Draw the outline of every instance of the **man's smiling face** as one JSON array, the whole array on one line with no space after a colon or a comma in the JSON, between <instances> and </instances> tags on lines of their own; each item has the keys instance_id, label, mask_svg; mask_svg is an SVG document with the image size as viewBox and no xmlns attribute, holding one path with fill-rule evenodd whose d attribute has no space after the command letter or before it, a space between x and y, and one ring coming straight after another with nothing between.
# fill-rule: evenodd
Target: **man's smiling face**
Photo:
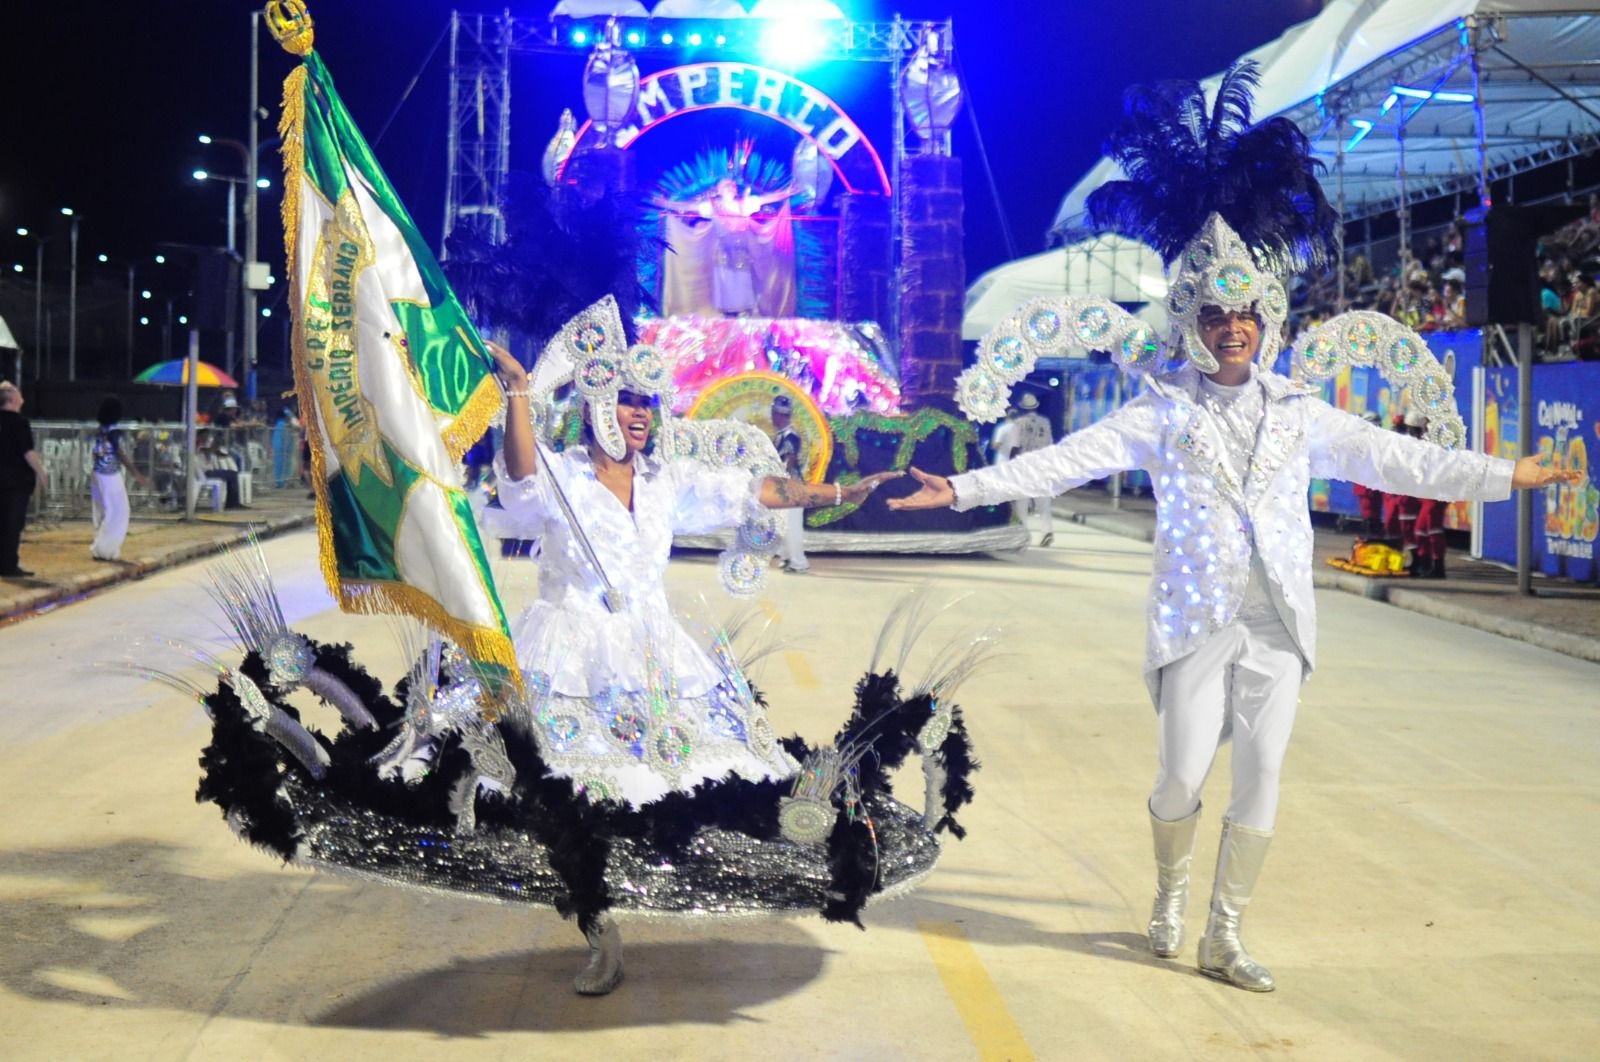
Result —
<instances>
[{"instance_id":1,"label":"man's smiling face","mask_svg":"<svg viewBox=\"0 0 1600 1062\"><path fill-rule=\"evenodd\" d=\"M1207 305L1202 307L1197 323L1199 333L1206 348L1222 367L1248 367L1254 360L1261 346L1261 323L1252 311L1230 311L1214 305Z\"/></svg>"}]
</instances>

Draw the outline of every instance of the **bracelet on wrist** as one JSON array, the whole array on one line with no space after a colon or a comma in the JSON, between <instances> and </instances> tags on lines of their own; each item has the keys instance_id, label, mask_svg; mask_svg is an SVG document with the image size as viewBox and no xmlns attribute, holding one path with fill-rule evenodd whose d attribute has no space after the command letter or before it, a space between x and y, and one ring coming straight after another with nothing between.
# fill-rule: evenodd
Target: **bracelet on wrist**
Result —
<instances>
[{"instance_id":1,"label":"bracelet on wrist","mask_svg":"<svg viewBox=\"0 0 1600 1062\"><path fill-rule=\"evenodd\" d=\"M503 392L506 398L530 398L530 390L526 387L518 389L507 389Z\"/></svg>"},{"instance_id":2,"label":"bracelet on wrist","mask_svg":"<svg viewBox=\"0 0 1600 1062\"><path fill-rule=\"evenodd\" d=\"M840 507L843 501L842 488L841 484L835 481L835 496L834 507Z\"/></svg>"}]
</instances>

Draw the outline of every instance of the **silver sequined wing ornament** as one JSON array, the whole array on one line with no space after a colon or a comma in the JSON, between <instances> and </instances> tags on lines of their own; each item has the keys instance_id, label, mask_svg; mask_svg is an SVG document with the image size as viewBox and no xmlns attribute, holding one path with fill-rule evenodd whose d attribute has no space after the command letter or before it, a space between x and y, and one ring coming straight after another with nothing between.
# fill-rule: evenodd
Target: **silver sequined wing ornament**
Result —
<instances>
[{"instance_id":1,"label":"silver sequined wing ornament","mask_svg":"<svg viewBox=\"0 0 1600 1062\"><path fill-rule=\"evenodd\" d=\"M1379 312L1362 310L1338 315L1301 336L1293 347L1292 374L1296 379L1319 386L1351 366L1373 367L1402 397L1402 406L1421 412L1427 419L1426 438L1448 449L1457 449L1466 443L1466 429L1456 404L1451 373L1434 355L1423 338L1410 328Z\"/></svg>"},{"instance_id":2,"label":"silver sequined wing ornament","mask_svg":"<svg viewBox=\"0 0 1600 1062\"><path fill-rule=\"evenodd\" d=\"M755 425L731 419L674 422L665 434L672 460L693 460L716 469L738 469L759 477L784 477L788 473L770 438ZM726 592L735 597L754 597L764 587L770 560L781 546L780 514L762 505L754 492L745 502L745 513L728 548L719 555L718 570Z\"/></svg>"},{"instance_id":3,"label":"silver sequined wing ornament","mask_svg":"<svg viewBox=\"0 0 1600 1062\"><path fill-rule=\"evenodd\" d=\"M270 684L280 695L302 686L338 710L352 729L374 729L379 725L359 696L335 675L317 666L312 645L302 636L288 628L259 540L251 536L245 544L225 552L208 572L211 583L210 594L225 615L238 646L245 652L257 652L268 671Z\"/></svg>"},{"instance_id":4,"label":"silver sequined wing ornament","mask_svg":"<svg viewBox=\"0 0 1600 1062\"><path fill-rule=\"evenodd\" d=\"M977 361L956 378L956 400L966 417L978 423L993 423L1005 416L1012 386L1027 377L1041 357L1085 357L1094 351L1106 351L1123 371L1135 375L1157 372L1164 364L1163 347L1153 328L1103 296L1055 296L1035 298L1012 313L979 341Z\"/></svg>"}]
</instances>

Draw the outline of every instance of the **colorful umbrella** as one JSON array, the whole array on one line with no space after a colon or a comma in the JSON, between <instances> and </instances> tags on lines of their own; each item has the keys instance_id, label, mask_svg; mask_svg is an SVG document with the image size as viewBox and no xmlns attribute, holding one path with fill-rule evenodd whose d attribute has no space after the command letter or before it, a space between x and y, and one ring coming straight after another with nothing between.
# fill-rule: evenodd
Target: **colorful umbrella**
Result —
<instances>
[{"instance_id":1,"label":"colorful umbrella","mask_svg":"<svg viewBox=\"0 0 1600 1062\"><path fill-rule=\"evenodd\" d=\"M188 382L188 359L175 359L158 363L138 374L135 381L163 385L182 385ZM235 388L240 385L229 375L212 364L201 361L197 363L197 386Z\"/></svg>"}]
</instances>

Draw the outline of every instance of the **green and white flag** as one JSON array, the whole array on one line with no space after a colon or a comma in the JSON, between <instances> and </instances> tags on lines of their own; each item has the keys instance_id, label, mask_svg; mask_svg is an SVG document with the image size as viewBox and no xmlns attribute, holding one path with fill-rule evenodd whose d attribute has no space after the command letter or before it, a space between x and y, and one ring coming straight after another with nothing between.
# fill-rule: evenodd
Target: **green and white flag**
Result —
<instances>
[{"instance_id":1,"label":"green and white flag","mask_svg":"<svg viewBox=\"0 0 1600 1062\"><path fill-rule=\"evenodd\" d=\"M515 653L461 478L460 455L482 435L502 403L488 351L335 90L330 75L310 45L308 26L294 51L305 59L286 80L281 129L286 174L283 217L292 284L295 377L311 444L322 567L329 587L345 611L402 613L417 617L456 642L480 662L504 667L515 682Z\"/></svg>"}]
</instances>

